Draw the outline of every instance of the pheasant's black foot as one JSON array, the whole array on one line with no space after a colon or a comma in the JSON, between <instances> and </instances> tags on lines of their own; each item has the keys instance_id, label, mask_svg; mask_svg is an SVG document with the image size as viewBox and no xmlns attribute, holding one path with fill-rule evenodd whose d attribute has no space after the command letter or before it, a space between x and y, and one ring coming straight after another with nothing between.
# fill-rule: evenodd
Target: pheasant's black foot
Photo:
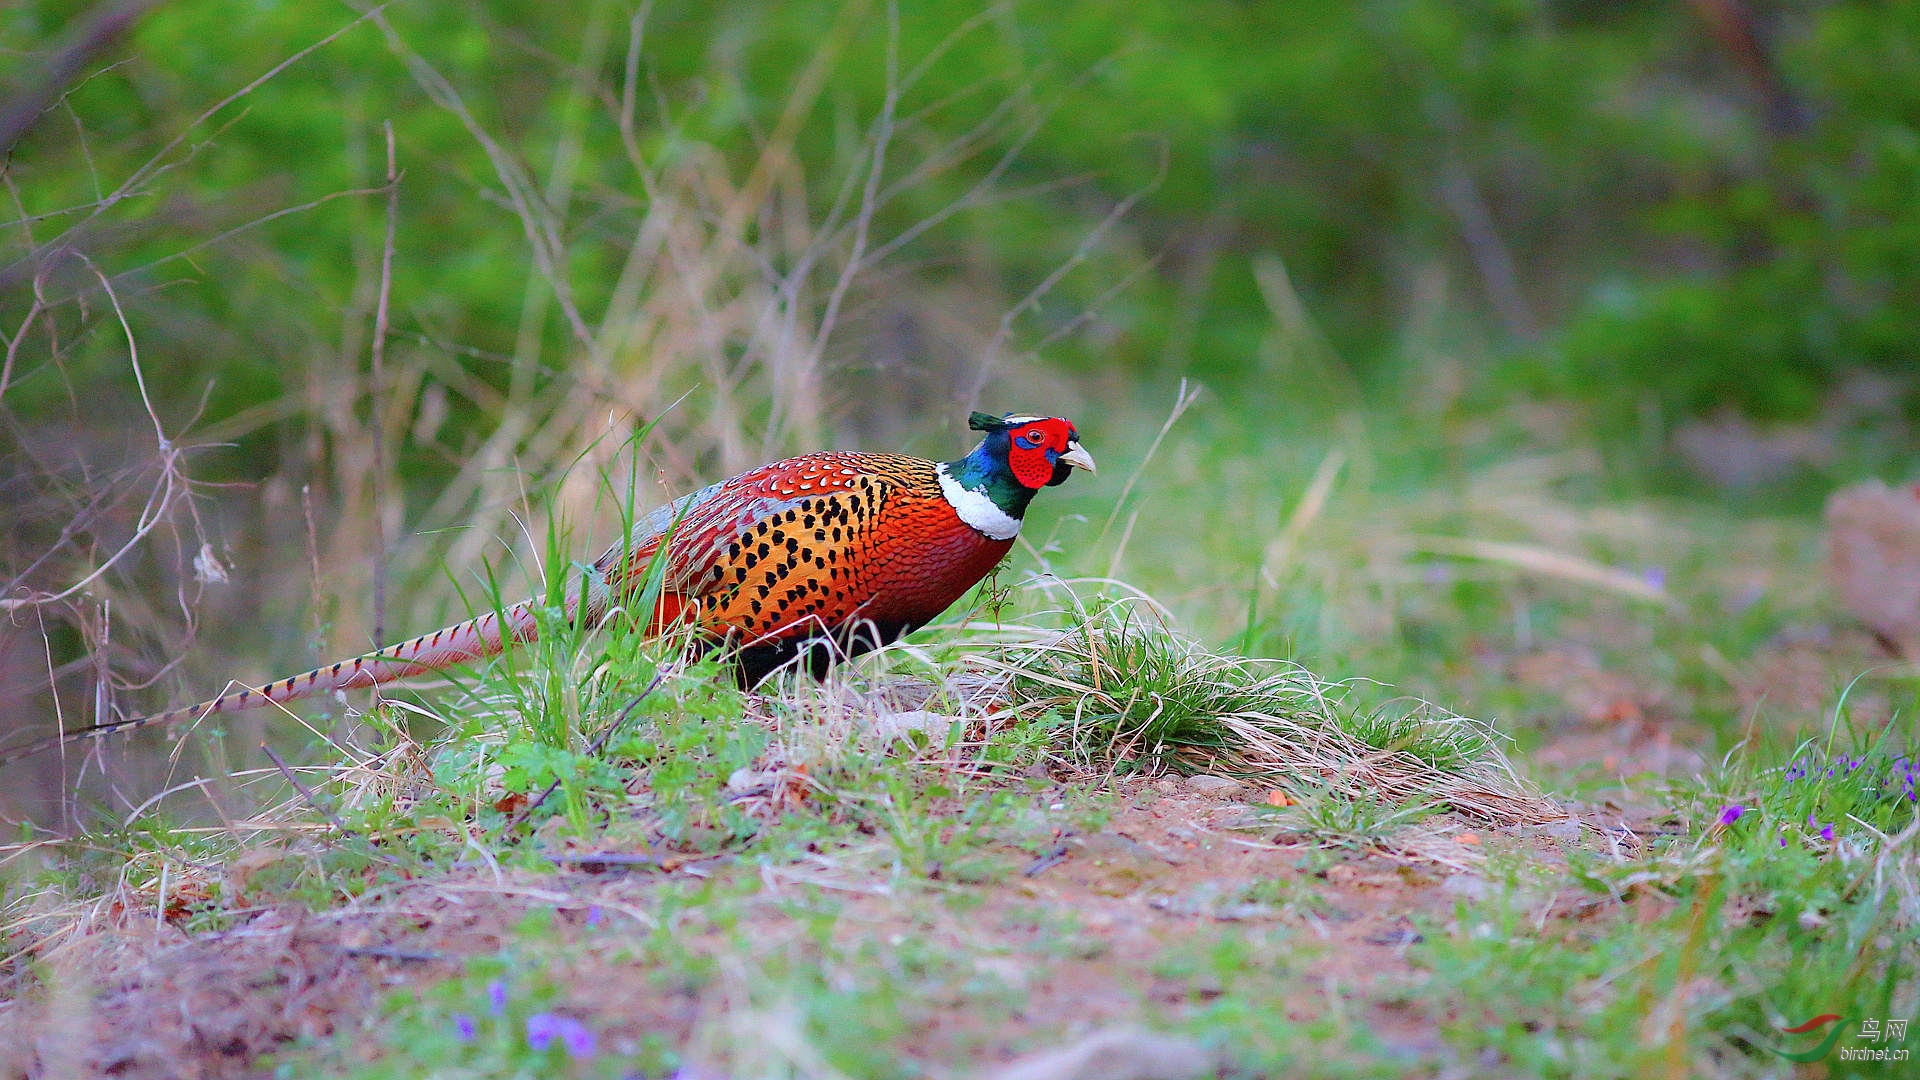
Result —
<instances>
[{"instance_id":1,"label":"pheasant's black foot","mask_svg":"<svg viewBox=\"0 0 1920 1080\"><path fill-rule=\"evenodd\" d=\"M834 663L858 656L892 642L916 628L917 624L905 621L862 620L832 632L797 637L745 647L735 651L734 662L736 676L742 689L753 688L775 671L791 665L808 672L817 680L824 680Z\"/></svg>"}]
</instances>

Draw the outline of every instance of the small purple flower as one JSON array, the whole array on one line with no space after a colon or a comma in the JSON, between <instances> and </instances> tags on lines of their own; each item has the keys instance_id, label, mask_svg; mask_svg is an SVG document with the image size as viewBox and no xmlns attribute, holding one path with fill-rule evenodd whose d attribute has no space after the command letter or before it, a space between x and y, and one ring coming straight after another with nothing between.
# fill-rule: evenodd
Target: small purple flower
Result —
<instances>
[{"instance_id":1,"label":"small purple flower","mask_svg":"<svg viewBox=\"0 0 1920 1080\"><path fill-rule=\"evenodd\" d=\"M1739 819L1745 812L1746 808L1741 804L1736 803L1726 806L1719 815L1718 823L1723 826L1731 825Z\"/></svg>"},{"instance_id":2,"label":"small purple flower","mask_svg":"<svg viewBox=\"0 0 1920 1080\"><path fill-rule=\"evenodd\" d=\"M1783 835L1779 837L1779 846L1785 849L1788 845L1788 839Z\"/></svg>"},{"instance_id":3,"label":"small purple flower","mask_svg":"<svg viewBox=\"0 0 1920 1080\"><path fill-rule=\"evenodd\" d=\"M528 1017L526 1024L526 1039L530 1048L537 1052L544 1052L559 1034L558 1023L560 1018L550 1013L537 1013Z\"/></svg>"},{"instance_id":4,"label":"small purple flower","mask_svg":"<svg viewBox=\"0 0 1920 1080\"><path fill-rule=\"evenodd\" d=\"M1834 828L1832 824L1828 824L1820 830L1820 835L1823 840L1828 842L1832 842L1834 838Z\"/></svg>"},{"instance_id":5,"label":"small purple flower","mask_svg":"<svg viewBox=\"0 0 1920 1080\"><path fill-rule=\"evenodd\" d=\"M592 1031L579 1021L572 1018L550 1013L538 1013L528 1018L526 1025L526 1037L529 1047L536 1052L545 1052L558 1038L569 1057L575 1060L584 1060L592 1057L596 1050L596 1039Z\"/></svg>"},{"instance_id":6,"label":"small purple flower","mask_svg":"<svg viewBox=\"0 0 1920 1080\"><path fill-rule=\"evenodd\" d=\"M577 1061L589 1059L594 1056L596 1049L596 1040L593 1032L582 1023L576 1020L562 1017L561 1022L560 1035L569 1057Z\"/></svg>"},{"instance_id":7,"label":"small purple flower","mask_svg":"<svg viewBox=\"0 0 1920 1080\"><path fill-rule=\"evenodd\" d=\"M503 979L495 979L488 982L486 990L488 997L490 1014L496 1018L504 1015L508 1002L508 996L506 984Z\"/></svg>"},{"instance_id":8,"label":"small purple flower","mask_svg":"<svg viewBox=\"0 0 1920 1080\"><path fill-rule=\"evenodd\" d=\"M453 1017L456 1033L462 1041L472 1041L476 1034L476 1026L474 1018L470 1014L460 1013Z\"/></svg>"},{"instance_id":9,"label":"small purple flower","mask_svg":"<svg viewBox=\"0 0 1920 1080\"><path fill-rule=\"evenodd\" d=\"M586 917L586 924L590 927L597 927L603 920L603 913L601 908L597 905L591 905L588 910Z\"/></svg>"},{"instance_id":10,"label":"small purple flower","mask_svg":"<svg viewBox=\"0 0 1920 1080\"><path fill-rule=\"evenodd\" d=\"M1667 573L1664 567L1654 566L1646 569L1643 573L1643 579L1650 588L1657 590L1664 589L1667 579Z\"/></svg>"}]
</instances>

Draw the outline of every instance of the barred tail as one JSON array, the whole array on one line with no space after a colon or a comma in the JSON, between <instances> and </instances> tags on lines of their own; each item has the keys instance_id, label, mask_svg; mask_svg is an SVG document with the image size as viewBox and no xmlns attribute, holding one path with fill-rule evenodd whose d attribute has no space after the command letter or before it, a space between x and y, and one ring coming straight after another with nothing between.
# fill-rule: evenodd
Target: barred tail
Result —
<instances>
[{"instance_id":1,"label":"barred tail","mask_svg":"<svg viewBox=\"0 0 1920 1080\"><path fill-rule=\"evenodd\" d=\"M51 748L85 739L173 723L178 721L297 701L338 690L374 686L410 676L439 671L458 664L499 654L507 645L528 642L536 636L535 602L529 599L497 613L489 613L385 649L254 688L244 688L198 704L151 715L107 722L35 741L0 753L0 767ZM590 618L598 614L591 609L604 606L589 600Z\"/></svg>"}]
</instances>

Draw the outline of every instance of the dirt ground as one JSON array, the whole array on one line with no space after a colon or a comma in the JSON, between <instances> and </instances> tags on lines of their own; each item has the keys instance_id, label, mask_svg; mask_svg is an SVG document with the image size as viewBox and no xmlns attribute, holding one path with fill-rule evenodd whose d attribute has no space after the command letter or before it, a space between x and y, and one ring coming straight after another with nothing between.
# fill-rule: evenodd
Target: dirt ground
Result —
<instances>
[{"instance_id":1,"label":"dirt ground","mask_svg":"<svg viewBox=\"0 0 1920 1080\"><path fill-rule=\"evenodd\" d=\"M512 944L529 914L547 912L557 982L575 988L567 1010L593 1019L611 1046L650 1036L684 1048L722 1027L738 1002L719 981L666 972L618 946L652 934L661 889L702 878L739 884L738 923L723 929L686 917L671 926L681 949L722 959L744 936L767 954L818 955L812 911L832 909L831 940L842 956L914 943L973 967L988 992L915 1002L899 1052L937 1077L970 1077L1039 1047L1112 1025L1205 1007L1225 991L1203 964L1167 962L1231 934L1287 985L1288 1019L1306 1022L1337 1008L1366 1028L1387 1055L1428 1062L1447 1058L1438 1030L1449 1009L1419 998L1421 928L1448 927L1460 903L1487 894L1490 867L1526 866L1541 885L1528 900L1534 922L1643 917L1556 874L1573 844L1632 854L1662 825L1660 807L1631 801L1563 802L1572 817L1546 826L1484 827L1447 813L1420 823L1407 844L1329 848L1261 816L1271 793L1216 777L1110 780L1100 828L1076 832L1071 779L1036 799L1031 820L969 868L932 867L927 881L901 885L874 862L830 852L788 864L694 861L627 850L628 865L580 858L608 851L577 849L558 871L541 875L477 862L372 890L329 911L277 903L246 911L230 930L189 936L181 928L206 879L185 875L166 910L101 910L82 933L42 957L50 996L18 1004L0 1058L0 1076L241 1077L263 1075L263 1057L344 1032L363 1055L378 1053L374 1022L392 993L418 993ZM1696 741L1661 691L1646 689L1581 657L1555 653L1510 660L1510 678L1548 688L1566 705L1559 725L1530 761L1542 769L1626 777L1687 772L1702 765ZM1830 660L1817 643L1789 641L1752 661L1753 694L1817 700ZM201 871L224 876L230 898L281 855Z\"/></svg>"},{"instance_id":2,"label":"dirt ground","mask_svg":"<svg viewBox=\"0 0 1920 1080\"><path fill-rule=\"evenodd\" d=\"M797 895L828 894L837 902L836 944L889 946L911 937L972 960L983 976L1009 991L1005 1010L935 1009L923 1015L902 1051L921 1061L951 1063L953 1076L1009 1059L1049 1035L1087 1030L1219 996L1208 975L1156 972L1154 959L1208 934L1287 927L1316 946L1283 959L1284 975L1299 985L1300 1018L1324 1013L1327 993L1370 1013L1366 1023L1383 1043L1424 1059L1440 1051L1431 1015L1391 1003L1420 976L1407 959L1422 922L1445 923L1460 899L1479 895L1488 885L1473 869L1491 848L1553 865L1578 831L1571 828L1472 829L1443 817L1423 824L1460 853L1453 866L1406 854L1318 851L1269 827L1249 829L1248 789L1200 793L1208 784L1164 779L1123 784L1124 802L1089 836L1064 832L1038 850L1005 845L988 853L1003 864L990 882L901 891L831 862L759 867L762 890L745 904L746 936L771 950L797 945L808 934L788 903ZM458 971L463 958L499 951L530 911L551 910L555 946L645 930L653 891L676 877L757 872L723 862L674 864L577 870L542 875L472 866L378 890L333 911L312 913L284 905L257 910L234 930L192 937L150 911L120 913L47 958L55 994L18 1019L31 1037L13 1043L5 1074L25 1077L37 1052L45 1075L232 1077L258 1075L259 1056L342 1029L355 1030L396 990L426 986ZM642 964L610 962L606 950L570 949L566 983L582 988L571 1008L600 1020L613 1040L652 1033L684 1046L724 1003L710 988L664 981ZM723 934L689 925L683 947L724 951ZM1585 901L1573 894L1540 900L1573 915ZM965 904L941 903L941 892L966 894Z\"/></svg>"}]
</instances>

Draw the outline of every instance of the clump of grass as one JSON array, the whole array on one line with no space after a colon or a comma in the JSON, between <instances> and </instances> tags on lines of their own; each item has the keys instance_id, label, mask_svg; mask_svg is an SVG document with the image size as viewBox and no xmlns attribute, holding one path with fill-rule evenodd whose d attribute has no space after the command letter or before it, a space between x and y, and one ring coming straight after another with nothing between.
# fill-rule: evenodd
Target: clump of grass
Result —
<instances>
[{"instance_id":1,"label":"clump of grass","mask_svg":"<svg viewBox=\"0 0 1920 1080\"><path fill-rule=\"evenodd\" d=\"M1385 848L1402 828L1419 822L1437 809L1431 802L1415 801L1394 805L1369 799L1359 799L1323 789L1300 801L1298 812L1289 816L1297 821L1300 832L1313 838L1319 846L1360 850ZM1283 828L1291 823L1281 819Z\"/></svg>"},{"instance_id":2,"label":"clump of grass","mask_svg":"<svg viewBox=\"0 0 1920 1080\"><path fill-rule=\"evenodd\" d=\"M1743 750L1715 769L1646 794L1669 808L1653 830L1610 829L1607 844L1567 848L1572 879L1597 895L1588 902L1539 904L1522 890L1462 912L1459 930L1433 936L1423 956L1433 975L1426 991L1464 1022L1443 1024L1442 1037L1464 1052L1499 1058L1516 1070L1605 1075L1771 1076L1781 1052L1809 1050L1817 1040L1790 1030L1811 1016L1835 1012L1849 1025L1914 1015L1920 860L1912 850L1917 827L1905 791L1906 760L1876 745L1829 757L1809 742L1776 758ZM1633 919L1592 919L1608 901L1632 905ZM1872 1040L1864 1026L1848 1026L1844 1046ZM1473 987L1474 1009L1453 1013L1467 986Z\"/></svg>"},{"instance_id":3,"label":"clump of grass","mask_svg":"<svg viewBox=\"0 0 1920 1080\"><path fill-rule=\"evenodd\" d=\"M1297 664L1213 653L1171 631L1141 603L1111 602L1078 611L1067 631L1017 646L982 663L1006 674L1016 709L1058 715L1060 752L1077 764L1120 772L1225 773L1282 787L1321 788L1346 798L1401 803L1419 801L1441 802L1471 816L1497 823L1536 822L1564 817L1564 812L1519 781L1485 725L1423 703L1411 709L1361 709L1350 703L1350 686L1325 682Z\"/></svg>"}]
</instances>

